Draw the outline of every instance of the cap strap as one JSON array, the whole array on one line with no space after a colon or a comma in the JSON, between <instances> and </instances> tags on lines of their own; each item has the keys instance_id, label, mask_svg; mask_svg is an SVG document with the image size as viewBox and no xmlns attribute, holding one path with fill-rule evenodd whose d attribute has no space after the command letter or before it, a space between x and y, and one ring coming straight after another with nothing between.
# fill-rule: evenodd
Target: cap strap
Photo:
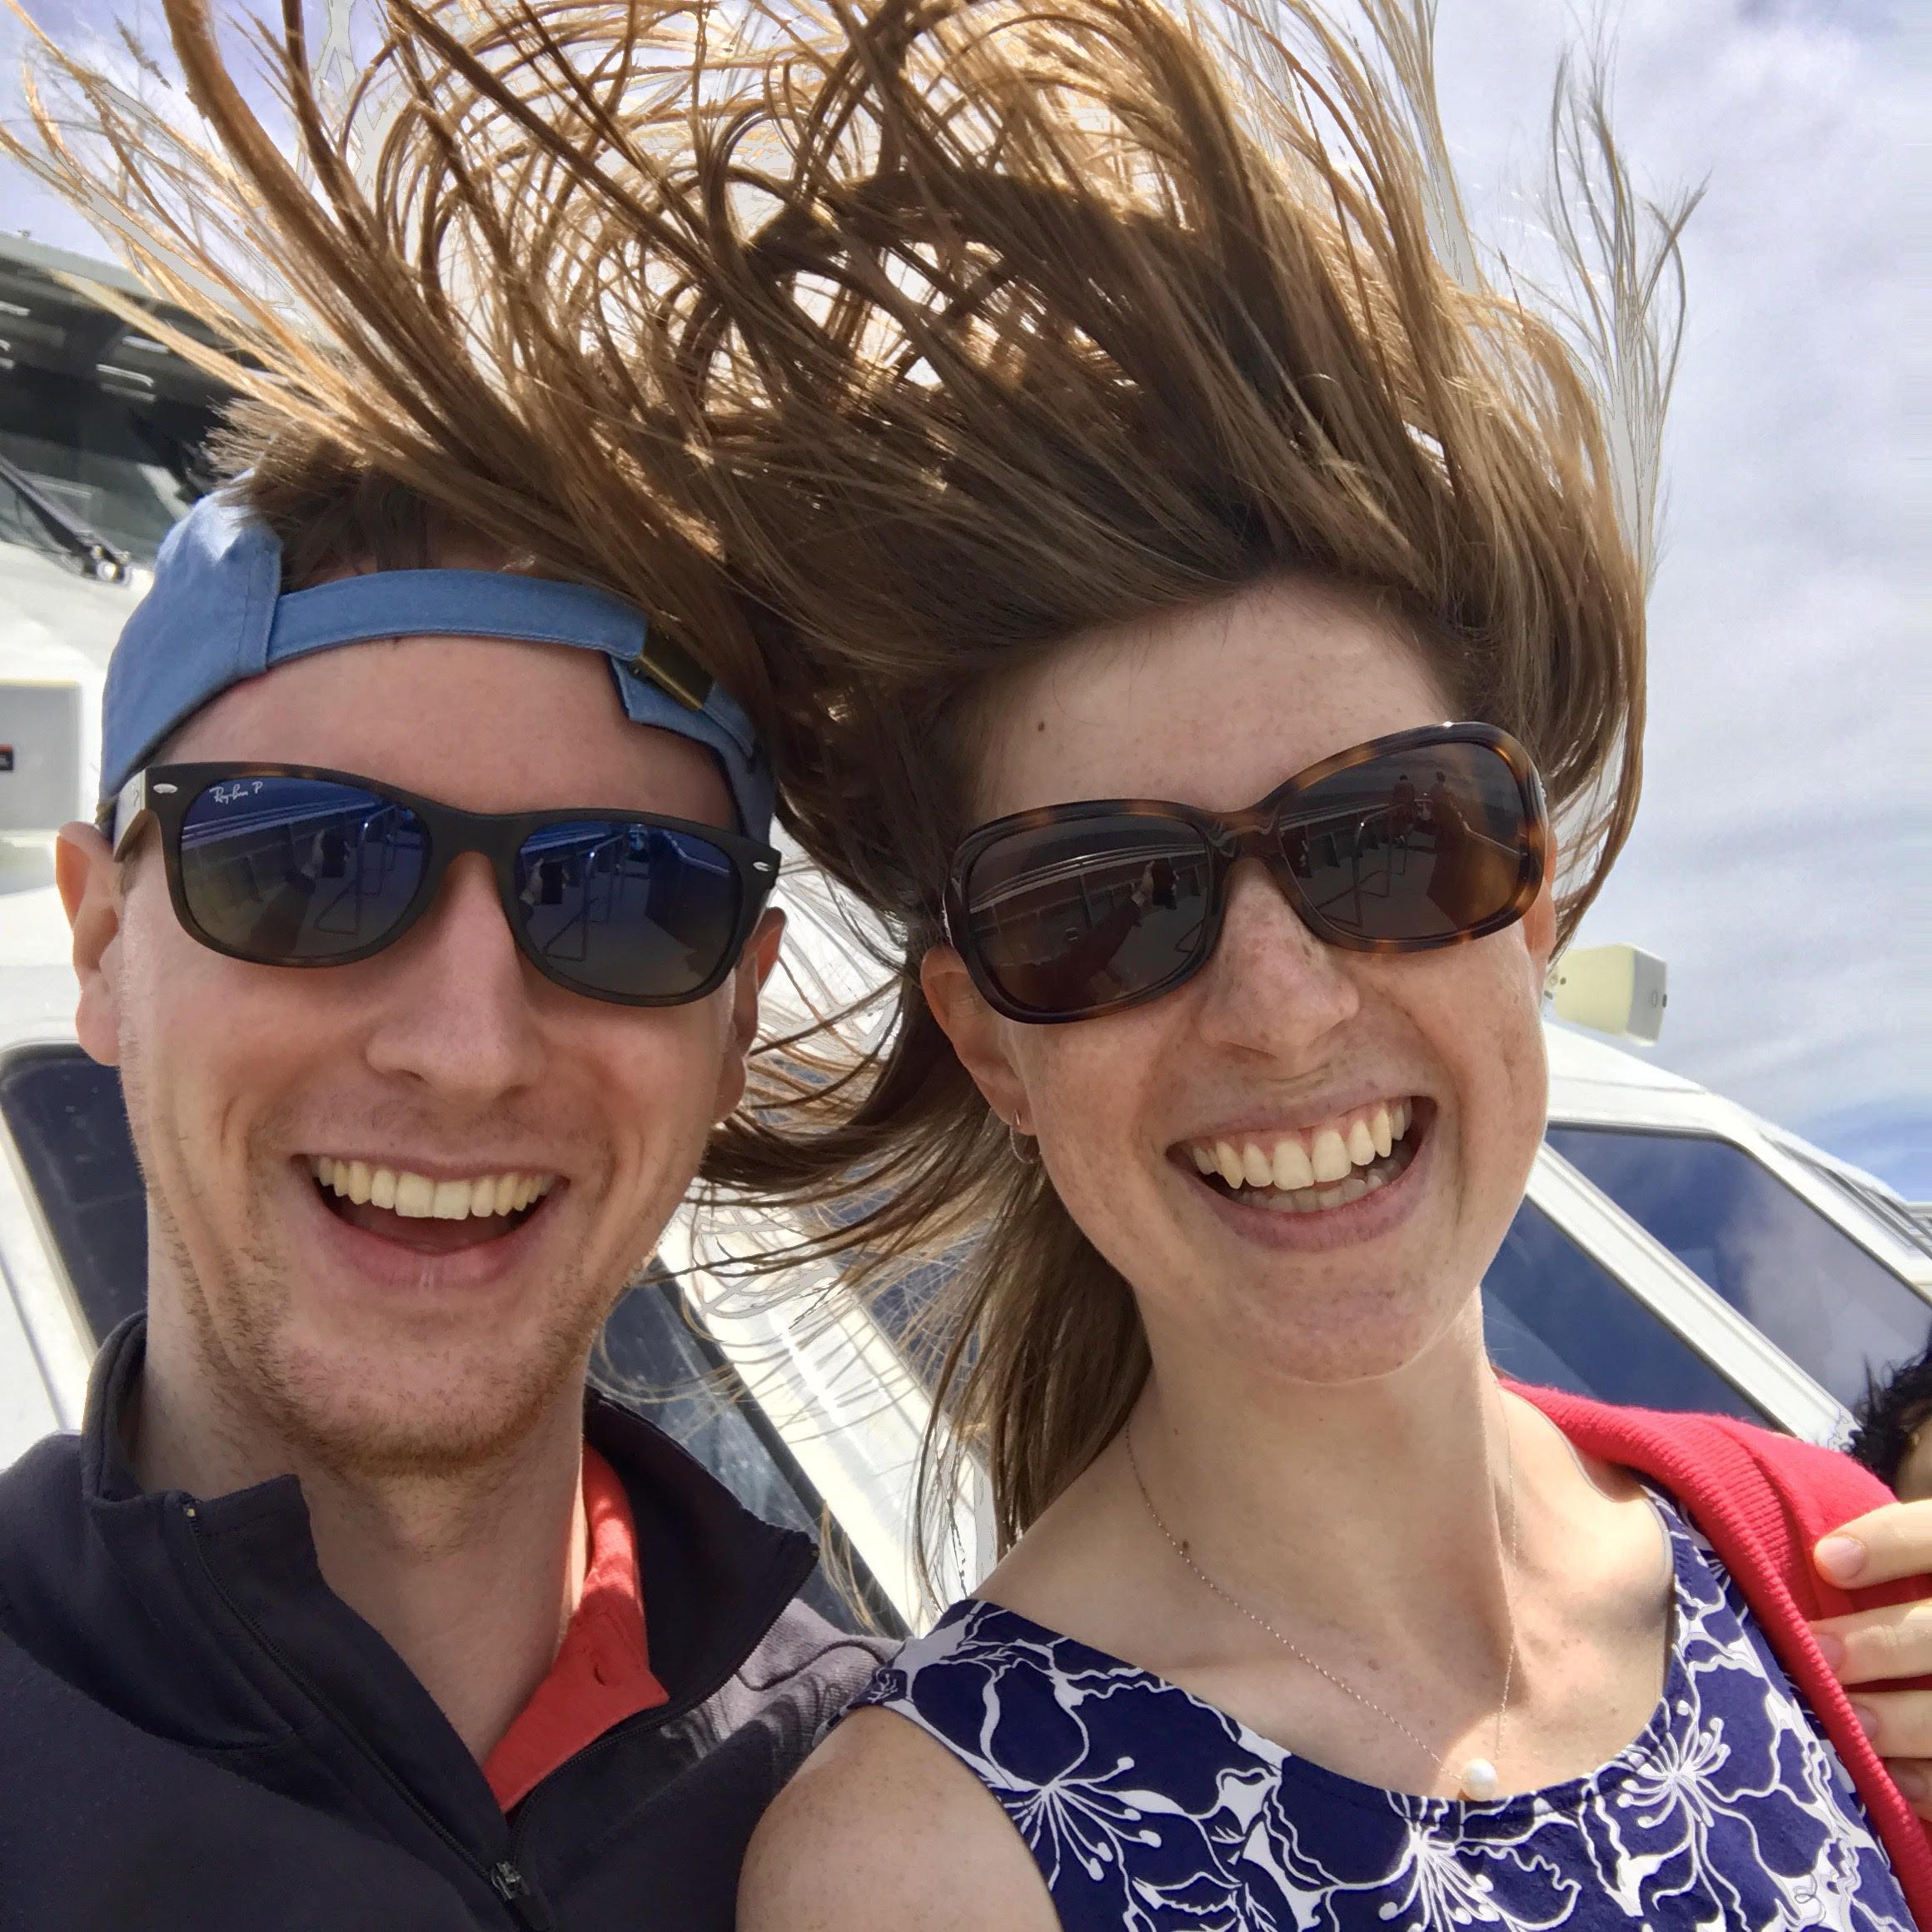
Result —
<instances>
[{"instance_id":1,"label":"cap strap","mask_svg":"<svg viewBox=\"0 0 1932 1932\"><path fill-rule=\"evenodd\" d=\"M703 710L712 695L713 682L690 655L669 640L651 637L648 617L636 607L591 586L499 571L431 569L370 572L285 595L279 600L266 647L269 665L322 648L394 636L430 635L492 637L599 650L649 679L688 710Z\"/></svg>"}]
</instances>

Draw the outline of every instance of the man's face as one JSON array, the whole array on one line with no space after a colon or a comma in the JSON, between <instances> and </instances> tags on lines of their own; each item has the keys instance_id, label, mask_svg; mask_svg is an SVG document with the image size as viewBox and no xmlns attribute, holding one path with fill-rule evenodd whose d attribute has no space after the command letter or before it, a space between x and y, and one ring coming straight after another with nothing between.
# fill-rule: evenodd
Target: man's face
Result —
<instances>
[{"instance_id":1,"label":"man's face","mask_svg":"<svg viewBox=\"0 0 1932 1932\"><path fill-rule=\"evenodd\" d=\"M707 999L677 1008L632 1008L575 994L540 976L516 948L485 859L460 857L426 914L389 949L358 964L301 970L220 956L189 937L172 910L156 835L139 840L120 886L119 919L90 970L87 908L117 889L103 846L92 849L78 931L82 1042L97 1058L119 1064L151 1203L151 1318L192 1339L216 1386L281 1437L339 1467L406 1471L472 1462L514 1444L558 1398L574 1400L589 1347L693 1178L710 1128L739 1098L759 983L775 954L778 919L769 913L735 974ZM419 638L325 650L230 690L192 720L167 749L170 760L250 759L335 767L481 813L580 806L650 810L729 827L733 817L722 774L701 747L624 718L603 658L580 650L475 640ZM510 1209L456 1220L411 1217L339 1196L316 1179L334 1162L471 1188Z\"/></svg>"}]
</instances>

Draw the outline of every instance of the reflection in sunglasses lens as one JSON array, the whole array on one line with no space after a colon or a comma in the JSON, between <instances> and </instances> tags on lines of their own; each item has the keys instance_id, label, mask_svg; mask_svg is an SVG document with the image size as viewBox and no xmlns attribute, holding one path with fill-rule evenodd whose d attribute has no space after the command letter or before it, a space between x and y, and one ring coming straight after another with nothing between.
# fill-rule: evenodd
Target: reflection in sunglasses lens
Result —
<instances>
[{"instance_id":1,"label":"reflection in sunglasses lens","mask_svg":"<svg viewBox=\"0 0 1932 1932\"><path fill-rule=\"evenodd\" d=\"M1076 1017L1169 985L1198 962L1214 924L1214 860L1204 834L1182 819L1105 811L1014 829L976 857L964 883L968 944L980 968L1012 1008L1045 1018ZM1510 764L1488 744L1451 739L1383 754L1331 774L1284 803L1273 827L1282 862L1297 885L1304 919L1316 933L1335 942L1429 946L1468 934L1508 912L1521 880L1528 825L1517 779Z\"/></svg>"},{"instance_id":2,"label":"reflection in sunglasses lens","mask_svg":"<svg viewBox=\"0 0 1932 1932\"><path fill-rule=\"evenodd\" d=\"M184 814L180 841L181 882L191 916L211 940L236 954L263 963L303 963L344 957L378 943L400 920L416 892L428 855L427 834L413 813L373 792L322 779L261 775L227 779L205 787Z\"/></svg>"},{"instance_id":3,"label":"reflection in sunglasses lens","mask_svg":"<svg viewBox=\"0 0 1932 1932\"><path fill-rule=\"evenodd\" d=\"M1294 800L1278 827L1283 858L1302 887L1313 922L1339 937L1412 943L1453 938L1491 919L1509 905L1521 875L1525 829L1521 800L1513 771L1493 749L1472 743L1448 743L1382 757L1332 774Z\"/></svg>"},{"instance_id":4,"label":"reflection in sunglasses lens","mask_svg":"<svg viewBox=\"0 0 1932 1932\"><path fill-rule=\"evenodd\" d=\"M673 998L691 992L717 972L738 926L741 894L736 869L728 853L695 834L626 820L585 819L545 826L526 840L515 856L515 882L528 942L550 971L588 989L631 998Z\"/></svg>"},{"instance_id":5,"label":"reflection in sunglasses lens","mask_svg":"<svg viewBox=\"0 0 1932 1932\"><path fill-rule=\"evenodd\" d=\"M396 929L418 893L431 854L427 829L412 810L370 789L321 779L266 775L227 779L205 787L184 813L179 847L182 885L192 919L218 946L258 963L299 964L349 958L376 949ZM716 973L737 929L741 900L738 873L729 854L701 836L626 819L583 819L544 826L517 853L513 874L526 943L550 971L588 991L635 998L675 1000Z\"/></svg>"},{"instance_id":6,"label":"reflection in sunglasses lens","mask_svg":"<svg viewBox=\"0 0 1932 1932\"><path fill-rule=\"evenodd\" d=\"M1211 889L1211 855L1201 835L1183 821L1119 814L1018 829L978 856L965 884L972 942L986 970L1013 1005L1043 1013L1065 1013L1104 1004L1165 982L1189 965L1201 943Z\"/></svg>"}]
</instances>

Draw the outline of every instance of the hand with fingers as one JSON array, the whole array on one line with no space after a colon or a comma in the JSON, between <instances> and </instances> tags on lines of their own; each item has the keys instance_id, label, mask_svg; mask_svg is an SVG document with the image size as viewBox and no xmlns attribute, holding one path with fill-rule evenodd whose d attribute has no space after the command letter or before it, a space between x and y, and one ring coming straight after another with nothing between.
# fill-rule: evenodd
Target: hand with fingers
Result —
<instances>
[{"instance_id":1,"label":"hand with fingers","mask_svg":"<svg viewBox=\"0 0 1932 1932\"><path fill-rule=\"evenodd\" d=\"M1811 1626L1829 1666L1848 1690L1858 1714L1905 1796L1920 1817L1932 1821L1932 1597L1818 1621ZM1820 1576L1842 1589L1859 1589L1932 1572L1932 1499L1890 1504L1853 1520L1817 1542L1813 1557Z\"/></svg>"}]
</instances>

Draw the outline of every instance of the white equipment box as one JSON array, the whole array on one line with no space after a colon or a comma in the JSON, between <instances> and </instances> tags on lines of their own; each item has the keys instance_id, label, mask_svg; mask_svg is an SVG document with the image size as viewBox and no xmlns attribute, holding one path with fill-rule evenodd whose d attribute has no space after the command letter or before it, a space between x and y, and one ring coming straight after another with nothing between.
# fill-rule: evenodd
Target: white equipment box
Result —
<instances>
[{"instance_id":1,"label":"white equipment box","mask_svg":"<svg viewBox=\"0 0 1932 1932\"><path fill-rule=\"evenodd\" d=\"M1632 946L1618 944L1568 952L1557 961L1549 989L1556 1017L1577 1025L1648 1044L1658 1040L1667 1002L1667 978L1665 961Z\"/></svg>"},{"instance_id":2,"label":"white equipment box","mask_svg":"<svg viewBox=\"0 0 1932 1932\"><path fill-rule=\"evenodd\" d=\"M0 836L47 835L82 813L81 769L83 693L76 680L0 680Z\"/></svg>"}]
</instances>

